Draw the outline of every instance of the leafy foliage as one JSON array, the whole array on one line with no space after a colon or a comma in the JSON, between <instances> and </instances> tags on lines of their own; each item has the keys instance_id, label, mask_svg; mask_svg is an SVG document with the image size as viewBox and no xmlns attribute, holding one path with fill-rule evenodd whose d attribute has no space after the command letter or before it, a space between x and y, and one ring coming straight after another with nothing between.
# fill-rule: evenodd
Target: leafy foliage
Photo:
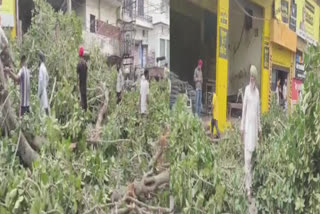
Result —
<instances>
[{"instance_id":1,"label":"leafy foliage","mask_svg":"<svg viewBox=\"0 0 320 214\"><path fill-rule=\"evenodd\" d=\"M311 47L305 56L306 60L307 77L304 83L305 92L303 102L291 116L286 124L279 123L278 130L273 132L267 139L267 143L264 143L258 152L257 157L257 164L254 171L255 176L254 185L258 203L258 208L261 213L275 213L279 211L281 213L317 213L319 210L320 198L319 189L320 185L319 178L319 156L320 152L319 147L320 140L319 123L320 119L319 102L320 97L319 88L318 67L319 56L315 53L319 53L319 47Z\"/></svg>"},{"instance_id":2,"label":"leafy foliage","mask_svg":"<svg viewBox=\"0 0 320 214\"><path fill-rule=\"evenodd\" d=\"M170 145L171 161L170 160L171 178L170 183L172 193L175 197L176 213L220 213L224 212L239 213L247 213L247 208L246 199L243 188L243 175L242 166L243 162L242 147L238 137L240 133L236 127L232 127L227 134L229 139L215 145L211 144L207 137L200 121L193 115L187 111L184 98L179 97L171 113Z\"/></svg>"}]
</instances>

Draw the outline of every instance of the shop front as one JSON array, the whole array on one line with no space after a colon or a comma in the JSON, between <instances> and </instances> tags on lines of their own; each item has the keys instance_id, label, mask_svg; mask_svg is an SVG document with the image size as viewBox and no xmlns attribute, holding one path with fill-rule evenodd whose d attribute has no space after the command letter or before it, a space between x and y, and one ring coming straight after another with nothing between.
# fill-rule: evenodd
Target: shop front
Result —
<instances>
[{"instance_id":1,"label":"shop front","mask_svg":"<svg viewBox=\"0 0 320 214\"><path fill-rule=\"evenodd\" d=\"M297 45L297 37L296 33L289 28L289 25L284 22L280 22L276 19L272 19L270 26L270 32L271 48L272 48L270 56L271 56L272 70L271 75L270 88L272 92L275 92L278 84L282 92L283 90L286 79L287 81L287 87L288 89L292 88L292 81L294 77L295 54ZM280 103L283 104L285 99L288 101L288 108L289 112L291 111L292 97L291 89L289 90L286 98L283 93L280 93Z\"/></svg>"}]
</instances>

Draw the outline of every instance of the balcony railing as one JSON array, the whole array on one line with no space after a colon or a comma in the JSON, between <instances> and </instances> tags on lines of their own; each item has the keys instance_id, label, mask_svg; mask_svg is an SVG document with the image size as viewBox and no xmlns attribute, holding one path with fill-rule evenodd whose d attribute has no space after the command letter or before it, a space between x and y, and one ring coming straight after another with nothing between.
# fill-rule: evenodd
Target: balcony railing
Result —
<instances>
[{"instance_id":1,"label":"balcony railing","mask_svg":"<svg viewBox=\"0 0 320 214\"><path fill-rule=\"evenodd\" d=\"M151 23L152 23L152 17L147 15L138 15L138 17L147 21Z\"/></svg>"},{"instance_id":2,"label":"balcony railing","mask_svg":"<svg viewBox=\"0 0 320 214\"><path fill-rule=\"evenodd\" d=\"M133 19L135 18L139 18L151 23L152 23L153 20L151 16L143 14L137 14L137 11L135 11L128 9L124 9L124 13L129 16L129 17Z\"/></svg>"},{"instance_id":3,"label":"balcony railing","mask_svg":"<svg viewBox=\"0 0 320 214\"><path fill-rule=\"evenodd\" d=\"M120 28L106 23L100 20L96 20L96 34L97 34L110 38L116 39L120 39Z\"/></svg>"}]
</instances>

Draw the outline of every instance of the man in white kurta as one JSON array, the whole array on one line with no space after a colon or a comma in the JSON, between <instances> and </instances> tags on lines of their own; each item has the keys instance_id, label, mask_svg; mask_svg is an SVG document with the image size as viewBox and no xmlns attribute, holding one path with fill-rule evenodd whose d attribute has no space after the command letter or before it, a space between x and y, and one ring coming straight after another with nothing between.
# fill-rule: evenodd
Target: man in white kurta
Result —
<instances>
[{"instance_id":1,"label":"man in white kurta","mask_svg":"<svg viewBox=\"0 0 320 214\"><path fill-rule=\"evenodd\" d=\"M46 114L49 115L49 105L47 93L47 87L49 82L49 78L45 64L45 58L43 53L39 53L40 63L39 73L38 90L38 95L40 99L40 107L42 111L44 109Z\"/></svg>"},{"instance_id":2,"label":"man in white kurta","mask_svg":"<svg viewBox=\"0 0 320 214\"><path fill-rule=\"evenodd\" d=\"M122 97L122 93L124 85L124 81L123 72L122 73L123 66L120 66L116 69L118 70L117 79L116 87L117 99L117 103L118 105L121 101Z\"/></svg>"},{"instance_id":3,"label":"man in white kurta","mask_svg":"<svg viewBox=\"0 0 320 214\"><path fill-rule=\"evenodd\" d=\"M258 139L258 133L261 132L260 119L260 103L259 92L256 86L257 70L255 66L251 66L250 71L250 85L246 86L243 103L243 110L242 115L241 128L242 138L244 142L245 171L245 184L249 199L251 199L252 172L252 165L251 161L252 157L252 154L255 149Z\"/></svg>"},{"instance_id":4,"label":"man in white kurta","mask_svg":"<svg viewBox=\"0 0 320 214\"><path fill-rule=\"evenodd\" d=\"M141 114L145 115L147 112L148 97L149 93L149 84L148 80L149 74L147 69L146 71L145 69L144 74L141 79L140 86L140 110Z\"/></svg>"}]
</instances>

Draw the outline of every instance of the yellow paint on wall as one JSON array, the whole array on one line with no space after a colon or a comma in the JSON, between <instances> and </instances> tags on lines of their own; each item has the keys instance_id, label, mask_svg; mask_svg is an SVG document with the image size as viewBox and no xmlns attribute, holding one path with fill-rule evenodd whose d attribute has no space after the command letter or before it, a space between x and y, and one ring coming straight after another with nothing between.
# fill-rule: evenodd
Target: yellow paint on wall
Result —
<instances>
[{"instance_id":1,"label":"yellow paint on wall","mask_svg":"<svg viewBox=\"0 0 320 214\"><path fill-rule=\"evenodd\" d=\"M229 0L218 0L217 27L217 47L216 74L216 90L218 101L219 115L218 120L218 124L222 131L226 128L227 124L226 118L227 116L227 95L228 73L228 58L227 54L228 40L229 13Z\"/></svg>"},{"instance_id":2,"label":"yellow paint on wall","mask_svg":"<svg viewBox=\"0 0 320 214\"><path fill-rule=\"evenodd\" d=\"M16 18L15 18L14 22L14 26L12 30L11 31L11 38L14 39L16 38L17 25ZM16 17L16 2L15 0L13 4L14 4L14 17Z\"/></svg>"},{"instance_id":3,"label":"yellow paint on wall","mask_svg":"<svg viewBox=\"0 0 320 214\"><path fill-rule=\"evenodd\" d=\"M2 5L0 7L0 14L13 15L11 16L16 17L16 1L14 0L2 0ZM11 31L11 37L14 38L16 37L16 20L14 17L14 26Z\"/></svg>"},{"instance_id":4,"label":"yellow paint on wall","mask_svg":"<svg viewBox=\"0 0 320 214\"><path fill-rule=\"evenodd\" d=\"M262 114L268 112L269 108L269 102L270 82L270 69L271 65L270 60L271 62L270 55L270 48L271 50L270 43L270 21L269 21L272 15L272 9L270 4L269 6L264 8L264 17L265 19L263 25L263 32L262 53L261 74L261 93L260 91L261 97L261 112ZM268 68L265 64L265 58L270 59L268 63L267 61ZM265 53L265 49L265 48L269 48L269 52ZM265 57L265 56L266 53L269 56Z\"/></svg>"},{"instance_id":5,"label":"yellow paint on wall","mask_svg":"<svg viewBox=\"0 0 320 214\"><path fill-rule=\"evenodd\" d=\"M282 47L278 45L273 43L272 46L272 63L276 65L288 68L292 67L291 66L291 56L292 52L287 49Z\"/></svg>"},{"instance_id":6,"label":"yellow paint on wall","mask_svg":"<svg viewBox=\"0 0 320 214\"><path fill-rule=\"evenodd\" d=\"M306 3L306 0L296 0L297 10L297 23L296 21L297 30L300 29L304 31L310 35L315 41L319 41L319 25L320 13L320 9L318 5L315 1L316 0L307 0L314 8L314 14L309 14L306 9L305 7ZM313 25L308 24L307 20L309 19L310 17L312 21L313 19Z\"/></svg>"}]
</instances>

